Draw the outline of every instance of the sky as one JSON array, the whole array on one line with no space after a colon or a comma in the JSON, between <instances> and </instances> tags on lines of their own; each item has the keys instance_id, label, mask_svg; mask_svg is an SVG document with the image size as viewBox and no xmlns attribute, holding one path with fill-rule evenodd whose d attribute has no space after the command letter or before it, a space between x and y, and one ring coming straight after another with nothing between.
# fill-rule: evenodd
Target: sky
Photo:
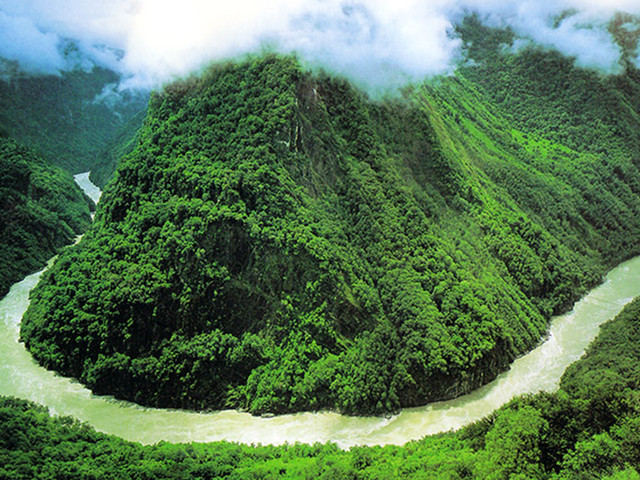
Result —
<instances>
[{"instance_id":1,"label":"sky","mask_svg":"<svg viewBox=\"0 0 640 480\"><path fill-rule=\"evenodd\" d=\"M607 30L607 24L617 10L640 16L640 0L338 0L0 0L0 57L18 63L21 70L33 74L53 74L78 66L103 65L118 71L125 77L123 88L155 88L172 79L195 71L212 62L266 49L285 53L294 52L310 67L322 67L345 76L368 89L392 88L430 76L450 73L461 58L461 41L452 34L453 25L470 12L476 12L485 24L511 27L520 35L544 47L553 48L575 58L578 65L614 73L619 67L620 50ZM558 15L566 10L572 13L557 23ZM70 45L78 48L70 54Z\"/></svg>"}]
</instances>

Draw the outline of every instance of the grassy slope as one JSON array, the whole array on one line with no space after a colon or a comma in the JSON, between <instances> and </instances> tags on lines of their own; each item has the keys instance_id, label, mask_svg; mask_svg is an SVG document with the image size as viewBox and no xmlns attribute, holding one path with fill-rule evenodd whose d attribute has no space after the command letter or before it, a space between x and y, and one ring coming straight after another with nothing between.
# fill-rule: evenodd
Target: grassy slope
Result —
<instances>
[{"instance_id":1,"label":"grassy slope","mask_svg":"<svg viewBox=\"0 0 640 480\"><path fill-rule=\"evenodd\" d=\"M634 242L624 238L627 229L637 236L637 227L631 227L639 204L633 194L638 192L637 175L640 162L639 104L640 72L628 66L624 73L609 76L575 67L574 61L555 52L529 48L515 55L500 53L514 41L512 33L484 28L471 16L459 28L463 38L469 44L470 56L483 63L475 67L462 68L459 74L474 85L479 95L504 116L505 122L502 135L509 135L532 154L527 158L518 155L519 164L498 166L495 157L483 155L479 161L488 163L486 169L497 183L506 188L519 204L534 211L551 231L572 249L591 255L601 255L605 264L612 265L636 252ZM544 200L550 194L558 206L551 211L544 208ZM577 224L574 218L561 217L562 212L569 211L583 219ZM586 244L597 247L587 253ZM609 184L607 188L597 184L603 182ZM492 131L491 138L498 138L496 132Z\"/></svg>"},{"instance_id":2,"label":"grassy slope","mask_svg":"<svg viewBox=\"0 0 640 480\"><path fill-rule=\"evenodd\" d=\"M255 412L330 408L353 413L382 412L461 394L492 378L515 357L537 343L552 312L564 309L612 264L637 252L640 223L637 214L640 175L637 165L634 71L620 79L603 79L565 62L546 70L548 75L578 79L627 115L624 124L601 109L580 113L612 130L620 129L631 140L620 143L617 135L603 136L607 155L586 144L591 137L575 138L570 147L562 144L563 137L548 138L526 119L541 116L552 129L556 110L572 113L579 97L540 100L540 105L501 102L499 95L508 82L489 91L480 66L420 89L401 102L372 103L342 80L302 73L293 59L272 57L213 67L204 77L176 83L153 98L139 145L122 163L97 218L97 228L76 248L65 253L34 294L21 331L34 356L47 367L78 377L94 389L147 404L196 408L243 407ZM494 60L492 74L517 80L527 74ZM60 328L68 314L78 319L69 335ZM541 88L549 79L531 80L531 87ZM514 108L528 108L514 121Z\"/></svg>"}]
</instances>

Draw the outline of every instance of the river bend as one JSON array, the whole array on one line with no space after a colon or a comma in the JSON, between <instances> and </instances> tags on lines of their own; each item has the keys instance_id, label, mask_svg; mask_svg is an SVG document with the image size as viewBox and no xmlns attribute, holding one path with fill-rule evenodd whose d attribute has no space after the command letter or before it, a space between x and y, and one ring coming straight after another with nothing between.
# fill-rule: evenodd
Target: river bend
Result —
<instances>
[{"instance_id":1,"label":"river bend","mask_svg":"<svg viewBox=\"0 0 640 480\"><path fill-rule=\"evenodd\" d=\"M598 332L600 324L614 317L627 303L640 294L640 256L620 265L607 275L604 283L594 289L574 306L573 310L553 319L547 340L534 350L514 362L510 369L488 385L457 399L404 410L399 414L387 418L342 416L334 413L303 413L262 418L235 411L223 411L206 414L174 410L144 408L131 403L94 395L76 381L60 376L37 365L19 339L19 322L28 305L29 292L38 281L43 271L31 275L13 286L0 305L0 394L28 399L47 406L55 414L73 416L103 432L146 444L161 442L206 442L223 440L247 443L277 444L300 442L334 442L341 446L399 444L431 434L458 428L485 416L517 395L545 390L555 390L567 366L579 358ZM88 181L88 174L81 174L75 179L96 202L101 192Z\"/></svg>"}]
</instances>

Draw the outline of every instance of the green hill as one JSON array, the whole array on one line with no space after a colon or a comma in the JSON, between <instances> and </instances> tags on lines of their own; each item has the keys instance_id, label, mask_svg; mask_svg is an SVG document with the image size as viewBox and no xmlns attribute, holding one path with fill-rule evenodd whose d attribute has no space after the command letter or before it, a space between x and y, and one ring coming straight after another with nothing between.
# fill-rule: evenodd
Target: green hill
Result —
<instances>
[{"instance_id":1,"label":"green hill","mask_svg":"<svg viewBox=\"0 0 640 480\"><path fill-rule=\"evenodd\" d=\"M205 409L240 407L255 413L323 409L362 414L380 413L460 395L494 378L511 360L538 344L551 314L566 309L611 266L639 251L638 71L610 77L579 69L554 53L527 50L486 56L486 64L462 68L455 76L439 79L407 92L402 99L375 102L340 79L304 72L295 59L270 56L211 67L204 75L176 82L153 96L137 147L123 159L103 198L95 227L78 246L64 253L36 290L22 325L22 336L35 358L47 367L78 378L94 390L150 405ZM578 87L545 97L546 84L578 81ZM520 95L512 94L512 82L527 87ZM595 101L585 105L582 93L589 91ZM593 139L596 126L606 132Z\"/></svg>"},{"instance_id":2,"label":"green hill","mask_svg":"<svg viewBox=\"0 0 640 480\"><path fill-rule=\"evenodd\" d=\"M89 209L93 207L93 202L85 197L70 175L56 167L52 167L30 150L5 137L0 139L0 253L0 297L4 296L12 284L22 279L25 275L43 267L50 258L59 251L61 247L72 242L76 236L86 231L91 222Z\"/></svg>"}]
</instances>

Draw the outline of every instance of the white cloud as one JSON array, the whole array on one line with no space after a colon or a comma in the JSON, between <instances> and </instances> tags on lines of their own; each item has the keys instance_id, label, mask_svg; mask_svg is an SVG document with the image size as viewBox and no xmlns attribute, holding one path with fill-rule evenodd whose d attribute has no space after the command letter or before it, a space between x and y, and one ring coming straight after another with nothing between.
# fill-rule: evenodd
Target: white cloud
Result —
<instances>
[{"instance_id":1,"label":"white cloud","mask_svg":"<svg viewBox=\"0 0 640 480\"><path fill-rule=\"evenodd\" d=\"M576 58L579 66L613 72L619 68L618 61L621 52L607 29L608 22L617 11L625 10L630 13L640 14L640 6L637 1L615 0L605 2L590 0L562 0L551 2L536 0L521 0L510 2L490 0L470 0L467 5L474 7L490 23L502 26L509 26L517 33L533 40L538 44L556 49L562 53ZM557 20L560 13L575 11L558 24Z\"/></svg>"},{"instance_id":2,"label":"white cloud","mask_svg":"<svg viewBox=\"0 0 640 480\"><path fill-rule=\"evenodd\" d=\"M54 73L76 65L74 59L64 58L60 50L71 38L81 51L84 60L118 69L117 50L124 48L135 14L135 2L128 0L112 0L105 2L94 0L0 0L0 55L11 60L17 60L25 71L36 73Z\"/></svg>"},{"instance_id":3,"label":"white cloud","mask_svg":"<svg viewBox=\"0 0 640 480\"><path fill-rule=\"evenodd\" d=\"M136 14L137 0L111 0L107 1L95 0L0 0L0 10L9 15L30 18L41 30L54 33L63 37L81 38L92 43L105 43L117 48L122 48Z\"/></svg>"},{"instance_id":4,"label":"white cloud","mask_svg":"<svg viewBox=\"0 0 640 480\"><path fill-rule=\"evenodd\" d=\"M105 64L132 76L129 85L157 84L178 75L183 75L212 61L257 51L264 45L281 52L297 52L302 59L313 66L321 66L343 74L371 89L395 86L430 75L450 71L459 52L460 40L449 35L452 26L465 12L476 11L484 21L495 25L510 26L520 35L576 58L579 65L610 71L617 69L620 52L607 30L607 23L617 10L640 15L640 2L636 0L560 0L553 2L546 0L341 0L226 0L63 0L0 0L0 56L16 60L28 71L52 72L68 66L56 50L65 38L75 38L84 55L96 63ZM557 24L558 14L571 8L577 11ZM121 59L116 50L125 52Z\"/></svg>"},{"instance_id":5,"label":"white cloud","mask_svg":"<svg viewBox=\"0 0 640 480\"><path fill-rule=\"evenodd\" d=\"M414 0L402 0L392 4L377 0L364 1L314 0L303 3L293 0L275 0L265 3L248 0L238 0L221 5L201 0L146 0L141 5L128 40L125 63L131 71L140 70L147 73L146 79L162 79L175 75L182 75L213 59L228 58L242 53L255 51L265 44L280 52L296 52L306 61L349 76L362 84L375 87L391 84L398 84L450 69L453 55L460 41L447 37L447 31L452 27L444 8L450 6L448 1L428 3Z\"/></svg>"},{"instance_id":6,"label":"white cloud","mask_svg":"<svg viewBox=\"0 0 640 480\"><path fill-rule=\"evenodd\" d=\"M301 12L291 18L284 34L279 36L279 47L285 51L295 51L305 60L348 76L363 85L377 89L387 86L397 86L435 74L451 70L453 57L459 46L459 40L451 38L448 33L452 26L445 12L448 2L433 2L429 3L412 0L397 1L393 3L373 0L368 2L318 2L323 8Z\"/></svg>"},{"instance_id":7,"label":"white cloud","mask_svg":"<svg viewBox=\"0 0 640 480\"><path fill-rule=\"evenodd\" d=\"M248 0L235 0L231 2L209 2L201 0L146 0L141 2L137 15L128 36L124 63L129 70L146 72L149 79L157 78L161 80L174 75L183 75L214 59L226 58L257 50L266 37L276 35L286 27L286 21L295 2L279 0L273 0L264 4Z\"/></svg>"},{"instance_id":8,"label":"white cloud","mask_svg":"<svg viewBox=\"0 0 640 480\"><path fill-rule=\"evenodd\" d=\"M29 73L46 73L50 74L59 72L64 66L64 61L58 51L59 38L54 34L41 32L29 18L10 16L0 10L0 57L10 60L20 62Z\"/></svg>"}]
</instances>

